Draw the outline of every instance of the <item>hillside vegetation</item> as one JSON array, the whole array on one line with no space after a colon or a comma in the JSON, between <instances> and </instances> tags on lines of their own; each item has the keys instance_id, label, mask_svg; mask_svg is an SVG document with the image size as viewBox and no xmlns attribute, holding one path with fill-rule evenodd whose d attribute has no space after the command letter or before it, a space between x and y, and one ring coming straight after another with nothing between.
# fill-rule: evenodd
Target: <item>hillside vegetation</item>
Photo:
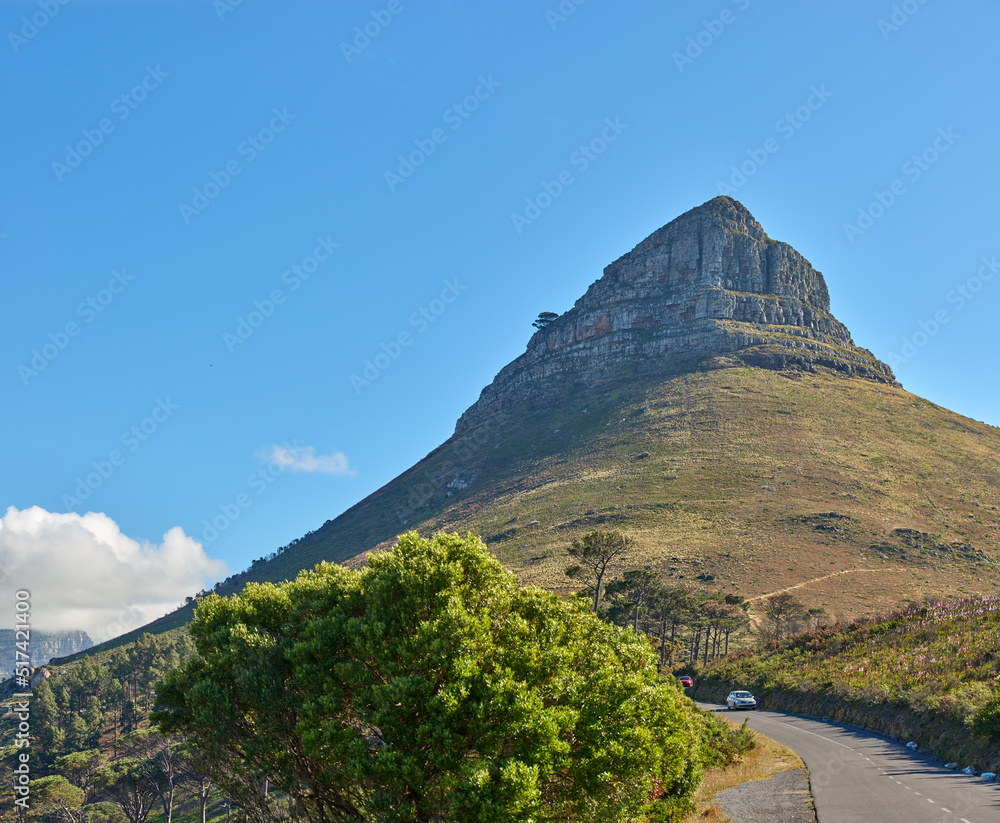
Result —
<instances>
[{"instance_id":1,"label":"hillside vegetation","mask_svg":"<svg viewBox=\"0 0 1000 823\"><path fill-rule=\"evenodd\" d=\"M179 629L157 635L146 633L136 640L107 651L89 650L78 654L76 660L46 667L47 676L33 690L31 717L31 736L37 747L38 762L50 765L61 756L92 748L112 756L124 736L148 725L147 718L154 705L156 687L167 672L177 667L194 653L194 645L186 629ZM13 751L17 722L12 714L2 714L0 718L0 754L5 757ZM12 680L4 686L4 703L11 706L16 692Z\"/></svg>"},{"instance_id":2,"label":"hillside vegetation","mask_svg":"<svg viewBox=\"0 0 1000 823\"><path fill-rule=\"evenodd\" d=\"M696 698L722 703L733 688L751 688L764 708L827 716L917 743L944 759L988 771L1000 771L1000 597L991 596L913 606L884 618L868 618L799 634L760 650L748 650L709 665L696 679Z\"/></svg>"},{"instance_id":3,"label":"hillside vegetation","mask_svg":"<svg viewBox=\"0 0 1000 823\"><path fill-rule=\"evenodd\" d=\"M404 530L477 532L522 581L566 592L565 553L572 540L595 528L618 528L634 538L639 552L633 564L661 570L667 577L715 591L755 598L792 586L804 602L842 619L891 608L903 601L993 592L1000 582L994 554L1000 523L1000 430L950 412L901 389L828 372L776 371L747 367L720 368L715 360L704 362L702 371L665 377L629 376L600 392L570 391L556 404L501 414L461 438L452 438L406 472L306 538L234 580L282 581L322 560L343 562L374 548L385 548Z\"/></svg>"},{"instance_id":4,"label":"hillside vegetation","mask_svg":"<svg viewBox=\"0 0 1000 823\"><path fill-rule=\"evenodd\" d=\"M232 813L241 821L319 820L364 820L415 819L407 809L447 809L447 819L538 820L677 820L689 809L704 768L719 782L757 744L753 732L696 709L673 678L659 673L654 650L641 633L609 625L588 612L588 600L563 599L534 588L522 588L477 538L438 534L431 542L411 532L361 571L327 563L283 586L248 586L240 597L203 599L191 628L140 639L57 667L34 690L28 715L23 715L26 696L7 693L6 705L16 708L0 717L0 759L19 788L0 799L0 821L28 820L151 823L202 823ZM24 716L30 716L30 745L22 746L15 734Z\"/></svg>"}]
</instances>

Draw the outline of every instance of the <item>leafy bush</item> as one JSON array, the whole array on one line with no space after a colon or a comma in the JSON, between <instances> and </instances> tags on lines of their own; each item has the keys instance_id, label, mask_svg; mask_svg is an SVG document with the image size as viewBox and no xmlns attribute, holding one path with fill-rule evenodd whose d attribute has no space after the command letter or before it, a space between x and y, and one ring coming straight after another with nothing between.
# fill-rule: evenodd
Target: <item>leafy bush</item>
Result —
<instances>
[{"instance_id":1,"label":"leafy bush","mask_svg":"<svg viewBox=\"0 0 1000 823\"><path fill-rule=\"evenodd\" d=\"M357 820L628 821L647 815L666 821L687 810L701 775L696 711L674 684L659 678L654 652L647 642L588 613L588 604L519 586L477 537L439 534L429 541L412 532L401 537L392 551L372 555L360 571L325 563L284 585L250 584L240 596L206 598L190 627L200 656L169 676L159 695L157 720L165 731L186 733L208 763L218 785L234 800L254 803L255 782L264 777L293 798L302 816L314 821Z\"/></svg>"},{"instance_id":2,"label":"leafy bush","mask_svg":"<svg viewBox=\"0 0 1000 823\"><path fill-rule=\"evenodd\" d=\"M996 692L974 715L970 724L973 733L991 740L1000 742L1000 692Z\"/></svg>"},{"instance_id":3,"label":"leafy bush","mask_svg":"<svg viewBox=\"0 0 1000 823\"><path fill-rule=\"evenodd\" d=\"M725 767L739 761L742 756L756 747L756 732L748 726L748 719L745 719L740 727L734 729L729 722L711 713L704 713L702 731L702 758L706 768Z\"/></svg>"}]
</instances>

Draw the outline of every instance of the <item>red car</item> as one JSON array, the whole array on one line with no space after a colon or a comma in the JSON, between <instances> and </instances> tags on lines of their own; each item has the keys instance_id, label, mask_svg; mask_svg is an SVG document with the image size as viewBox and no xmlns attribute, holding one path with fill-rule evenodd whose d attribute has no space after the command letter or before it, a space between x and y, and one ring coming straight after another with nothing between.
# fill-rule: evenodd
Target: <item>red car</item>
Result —
<instances>
[{"instance_id":1,"label":"red car","mask_svg":"<svg viewBox=\"0 0 1000 823\"><path fill-rule=\"evenodd\" d=\"M682 676L678 678L680 683L685 689L693 687L693 681L692 677L688 676Z\"/></svg>"}]
</instances>

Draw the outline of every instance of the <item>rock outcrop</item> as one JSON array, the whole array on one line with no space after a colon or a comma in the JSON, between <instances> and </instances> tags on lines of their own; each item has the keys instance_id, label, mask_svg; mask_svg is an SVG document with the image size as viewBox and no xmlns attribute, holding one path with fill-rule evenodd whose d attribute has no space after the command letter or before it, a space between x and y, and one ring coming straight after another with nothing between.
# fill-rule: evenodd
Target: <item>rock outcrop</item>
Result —
<instances>
[{"instance_id":1,"label":"rock outcrop","mask_svg":"<svg viewBox=\"0 0 1000 823\"><path fill-rule=\"evenodd\" d=\"M774 369L827 367L850 375L896 385L892 370L868 351L855 345L846 327L831 315L828 289L822 275L790 245L770 239L743 204L722 195L686 213L655 232L609 266L572 309L535 332L525 353L506 366L458 421L456 433L472 428L496 412L532 403L556 401L565 390L596 388L601 382L634 373L661 372L665 375L700 368L748 365Z\"/></svg>"},{"instance_id":2,"label":"rock outcrop","mask_svg":"<svg viewBox=\"0 0 1000 823\"><path fill-rule=\"evenodd\" d=\"M30 666L39 667L49 663L51 659L67 656L92 647L94 643L85 631L56 631L48 632L31 629L29 642ZM17 644L19 640L23 643L23 633L19 637L15 629L0 629L0 652L5 663L0 665L0 679L5 679L14 675Z\"/></svg>"}]
</instances>

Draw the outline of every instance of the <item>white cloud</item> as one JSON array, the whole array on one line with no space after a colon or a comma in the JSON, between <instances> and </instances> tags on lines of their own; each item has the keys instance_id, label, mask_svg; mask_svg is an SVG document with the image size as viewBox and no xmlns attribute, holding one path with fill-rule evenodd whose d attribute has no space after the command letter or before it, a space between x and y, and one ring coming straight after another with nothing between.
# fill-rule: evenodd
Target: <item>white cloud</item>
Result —
<instances>
[{"instance_id":1,"label":"white cloud","mask_svg":"<svg viewBox=\"0 0 1000 823\"><path fill-rule=\"evenodd\" d=\"M357 473L349 464L349 460L345 454L338 452L333 452L328 455L316 455L314 446L300 446L288 447L276 445L263 449L260 453L264 460L272 460L279 464L283 470L321 473L348 476L353 476Z\"/></svg>"},{"instance_id":2,"label":"white cloud","mask_svg":"<svg viewBox=\"0 0 1000 823\"><path fill-rule=\"evenodd\" d=\"M114 520L102 513L53 513L36 506L21 511L11 506L0 520L0 610L7 604L13 622L14 592L24 589L30 592L31 625L42 630L85 630L96 643L118 635L166 614L211 582L227 575L226 563L208 558L201 544L175 526L165 533L160 544L137 541L123 534Z\"/></svg>"}]
</instances>

